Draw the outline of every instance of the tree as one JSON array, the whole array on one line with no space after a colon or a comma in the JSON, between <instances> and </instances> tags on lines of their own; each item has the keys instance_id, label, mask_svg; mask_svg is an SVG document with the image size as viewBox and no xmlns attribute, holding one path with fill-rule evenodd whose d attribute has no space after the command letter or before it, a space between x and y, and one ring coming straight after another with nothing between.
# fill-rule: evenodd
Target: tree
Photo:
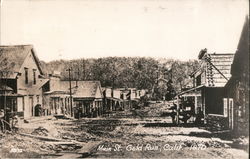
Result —
<instances>
[{"instance_id":1,"label":"tree","mask_svg":"<svg viewBox=\"0 0 250 159\"><path fill-rule=\"evenodd\" d=\"M185 83L185 79L187 79L189 74L194 71L197 67L198 61L182 61L171 59L163 59L165 58L158 59L142 57L104 57L106 58L88 59L62 60L53 61L46 63L42 63L42 66L47 74L51 73L55 70L61 72L61 76L62 80L68 80L68 74L65 69L72 68L73 80L96 80L100 81L103 87L110 87L112 86L116 88L119 87L131 88L144 89L148 89L151 93L156 95L157 97L161 98L169 91L173 94L173 91L177 92L181 90ZM172 84L168 86L166 83L159 86L157 82L161 75L166 81L172 80ZM79 76L77 73L79 69Z\"/></svg>"}]
</instances>

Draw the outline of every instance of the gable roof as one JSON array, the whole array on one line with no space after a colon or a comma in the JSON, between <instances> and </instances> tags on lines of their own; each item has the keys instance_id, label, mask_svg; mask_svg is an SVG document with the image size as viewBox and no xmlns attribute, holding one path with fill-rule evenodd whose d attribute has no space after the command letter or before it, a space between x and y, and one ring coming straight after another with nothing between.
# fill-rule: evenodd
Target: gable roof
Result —
<instances>
[{"instance_id":1,"label":"gable roof","mask_svg":"<svg viewBox=\"0 0 250 159\"><path fill-rule=\"evenodd\" d=\"M0 68L1 72L3 70L9 72L9 73L7 76L7 78L16 78L16 76L20 70L22 65L29 54L32 54L39 70L41 74L43 74L38 57L36 55L32 45L10 45L8 46L0 46Z\"/></svg>"},{"instance_id":2,"label":"gable roof","mask_svg":"<svg viewBox=\"0 0 250 159\"><path fill-rule=\"evenodd\" d=\"M75 91L74 89L74 97L79 98L102 98L103 96L102 94L100 81L78 81L78 87L74 87ZM100 97L98 97L98 94L100 94Z\"/></svg>"},{"instance_id":3,"label":"gable roof","mask_svg":"<svg viewBox=\"0 0 250 159\"><path fill-rule=\"evenodd\" d=\"M100 81L78 81L77 83L78 86L76 87L76 81L71 81L72 91L72 96L75 98L99 98L98 95L99 93L101 98L103 97L101 88L101 84ZM57 81L59 82L58 87L53 90L50 90L50 92L64 92L68 94L69 94L70 91L69 86L69 81Z\"/></svg>"}]
</instances>

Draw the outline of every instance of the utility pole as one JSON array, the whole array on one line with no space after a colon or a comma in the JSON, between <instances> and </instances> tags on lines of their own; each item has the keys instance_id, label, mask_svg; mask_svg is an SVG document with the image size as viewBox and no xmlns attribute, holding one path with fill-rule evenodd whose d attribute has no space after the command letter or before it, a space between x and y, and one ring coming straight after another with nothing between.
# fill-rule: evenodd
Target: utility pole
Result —
<instances>
[{"instance_id":1,"label":"utility pole","mask_svg":"<svg viewBox=\"0 0 250 159\"><path fill-rule=\"evenodd\" d=\"M75 72L76 74L76 87L78 87L78 82L80 74L79 69L78 67L77 72Z\"/></svg>"},{"instance_id":2,"label":"utility pole","mask_svg":"<svg viewBox=\"0 0 250 159\"><path fill-rule=\"evenodd\" d=\"M75 72L76 74L76 80L75 78L76 82L76 90L78 86L79 75L80 73L79 74L79 69L78 67L77 72ZM82 110L80 110L80 104L78 104L77 111L78 115L78 119L80 119L81 115L80 116L80 112L82 112Z\"/></svg>"},{"instance_id":3,"label":"utility pole","mask_svg":"<svg viewBox=\"0 0 250 159\"><path fill-rule=\"evenodd\" d=\"M70 69L65 70L69 72L69 79L70 93L70 102L71 112L71 116L73 116L73 111L72 98L72 92L71 88L72 90L71 85L71 68L68 68Z\"/></svg>"}]
</instances>

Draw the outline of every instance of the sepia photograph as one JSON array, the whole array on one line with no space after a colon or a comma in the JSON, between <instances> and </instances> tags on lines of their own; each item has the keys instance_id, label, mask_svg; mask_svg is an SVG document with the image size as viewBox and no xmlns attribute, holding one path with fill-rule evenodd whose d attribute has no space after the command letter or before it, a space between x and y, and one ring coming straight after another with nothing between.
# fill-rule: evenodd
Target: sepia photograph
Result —
<instances>
[{"instance_id":1,"label":"sepia photograph","mask_svg":"<svg viewBox=\"0 0 250 159\"><path fill-rule=\"evenodd\" d=\"M59 0L0 0L0 158L53 158L63 159L86 158L143 158L210 159L214 158L233 159L249 159L249 12L249 0L243 0Z\"/></svg>"}]
</instances>

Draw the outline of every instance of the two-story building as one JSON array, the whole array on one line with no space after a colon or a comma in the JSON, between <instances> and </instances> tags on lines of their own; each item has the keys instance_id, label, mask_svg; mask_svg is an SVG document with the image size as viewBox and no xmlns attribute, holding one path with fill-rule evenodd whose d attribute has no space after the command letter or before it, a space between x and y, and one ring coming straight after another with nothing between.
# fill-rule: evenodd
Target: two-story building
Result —
<instances>
[{"instance_id":1,"label":"two-story building","mask_svg":"<svg viewBox=\"0 0 250 159\"><path fill-rule=\"evenodd\" d=\"M179 96L183 97L184 102L187 101L194 104L194 112L198 114L198 110L202 111L207 120L205 121L211 121L216 122L216 120L209 120L210 117L215 117L215 118L224 116L223 100L224 94L224 87L231 76L230 72L231 66L233 60L234 54L230 53L208 53L206 48L200 51L198 56L200 67L190 75L193 79L193 87L186 90L180 93ZM226 119L222 118L224 119L226 123Z\"/></svg>"},{"instance_id":2,"label":"two-story building","mask_svg":"<svg viewBox=\"0 0 250 159\"><path fill-rule=\"evenodd\" d=\"M32 45L14 45L12 46L0 46L0 109L4 109L5 111L9 111L15 113L24 118L27 119L33 116L42 115L38 111L38 106L43 107L43 86L49 81L43 77L43 72L41 68L39 60L36 54Z\"/></svg>"}]
</instances>

